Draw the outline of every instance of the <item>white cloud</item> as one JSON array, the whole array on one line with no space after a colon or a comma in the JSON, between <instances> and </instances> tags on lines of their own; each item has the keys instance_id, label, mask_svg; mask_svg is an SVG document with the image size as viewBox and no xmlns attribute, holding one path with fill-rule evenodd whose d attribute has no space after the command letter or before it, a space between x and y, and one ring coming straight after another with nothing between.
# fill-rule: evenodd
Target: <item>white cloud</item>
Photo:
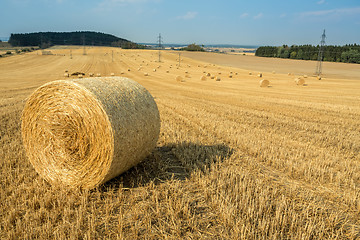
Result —
<instances>
[{"instance_id":1,"label":"white cloud","mask_svg":"<svg viewBox=\"0 0 360 240\"><path fill-rule=\"evenodd\" d=\"M245 18L249 17L249 14L248 13L244 13L240 15L241 18Z\"/></svg>"},{"instance_id":2,"label":"white cloud","mask_svg":"<svg viewBox=\"0 0 360 240\"><path fill-rule=\"evenodd\" d=\"M193 19L197 16L198 12L194 12L190 11L188 12L184 15L182 16L178 16L177 19L188 20L189 20Z\"/></svg>"},{"instance_id":3,"label":"white cloud","mask_svg":"<svg viewBox=\"0 0 360 240\"><path fill-rule=\"evenodd\" d=\"M340 16L349 15L360 14L360 7L355 7L357 8L345 8L339 9L323 10L317 11L303 12L299 15L301 16L304 17L310 17L329 16Z\"/></svg>"},{"instance_id":4,"label":"white cloud","mask_svg":"<svg viewBox=\"0 0 360 240\"><path fill-rule=\"evenodd\" d=\"M263 13L260 13L256 15L252 18L256 20L262 18L263 17Z\"/></svg>"},{"instance_id":5,"label":"white cloud","mask_svg":"<svg viewBox=\"0 0 360 240\"><path fill-rule=\"evenodd\" d=\"M321 0L316 3L320 5L325 3L327 1L323 0Z\"/></svg>"}]
</instances>

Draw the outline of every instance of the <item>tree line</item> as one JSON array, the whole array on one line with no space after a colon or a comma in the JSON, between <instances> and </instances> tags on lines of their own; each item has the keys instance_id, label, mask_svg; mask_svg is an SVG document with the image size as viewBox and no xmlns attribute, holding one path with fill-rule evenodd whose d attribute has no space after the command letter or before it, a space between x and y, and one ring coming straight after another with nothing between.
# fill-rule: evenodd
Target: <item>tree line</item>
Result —
<instances>
[{"instance_id":1,"label":"tree line","mask_svg":"<svg viewBox=\"0 0 360 240\"><path fill-rule=\"evenodd\" d=\"M41 48L46 48L55 45L76 45L99 46L113 46L125 48L142 48L143 46L122 38L117 37L113 35L98 32L84 31L78 31L76 32L47 32L27 33L11 34L10 38L8 42L14 47L21 46L38 46Z\"/></svg>"},{"instance_id":2,"label":"tree line","mask_svg":"<svg viewBox=\"0 0 360 240\"><path fill-rule=\"evenodd\" d=\"M320 47L319 45L315 46L309 45L294 45L290 46L285 45L277 47L271 46L264 46L257 48L255 55L257 56L264 57L288 58L290 59L313 60L318 60L318 56ZM348 44L350 45L338 46L334 46L330 45L328 46L324 46L323 56L322 60L325 61L333 62L356 63L360 63L360 45L354 44Z\"/></svg>"}]
</instances>

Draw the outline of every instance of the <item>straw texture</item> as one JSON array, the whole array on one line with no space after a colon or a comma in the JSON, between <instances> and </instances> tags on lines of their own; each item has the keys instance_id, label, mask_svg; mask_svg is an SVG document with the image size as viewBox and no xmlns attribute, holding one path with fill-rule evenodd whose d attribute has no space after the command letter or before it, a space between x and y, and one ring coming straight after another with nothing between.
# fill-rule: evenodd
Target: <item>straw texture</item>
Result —
<instances>
[{"instance_id":1,"label":"straw texture","mask_svg":"<svg viewBox=\"0 0 360 240\"><path fill-rule=\"evenodd\" d=\"M150 93L139 84L127 78L121 77L102 77L55 81L46 84L37 89L27 100L22 115L22 138L29 160L40 175L52 184L90 189L95 187L117 176L141 161L152 151L156 144L160 129L160 118L156 103Z\"/></svg>"}]
</instances>

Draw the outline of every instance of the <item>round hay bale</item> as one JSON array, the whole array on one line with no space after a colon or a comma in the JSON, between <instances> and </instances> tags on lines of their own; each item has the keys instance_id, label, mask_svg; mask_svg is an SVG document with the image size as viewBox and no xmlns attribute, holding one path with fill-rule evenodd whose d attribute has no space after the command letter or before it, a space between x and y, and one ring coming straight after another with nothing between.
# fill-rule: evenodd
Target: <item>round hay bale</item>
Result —
<instances>
[{"instance_id":1,"label":"round hay bale","mask_svg":"<svg viewBox=\"0 0 360 240\"><path fill-rule=\"evenodd\" d=\"M83 78L83 76L84 75L80 74L79 73L78 78Z\"/></svg>"},{"instance_id":2,"label":"round hay bale","mask_svg":"<svg viewBox=\"0 0 360 240\"><path fill-rule=\"evenodd\" d=\"M187 78L190 78L190 75L189 74L185 74L186 79Z\"/></svg>"},{"instance_id":3,"label":"round hay bale","mask_svg":"<svg viewBox=\"0 0 360 240\"><path fill-rule=\"evenodd\" d=\"M64 77L69 77L69 73L64 73Z\"/></svg>"},{"instance_id":4,"label":"round hay bale","mask_svg":"<svg viewBox=\"0 0 360 240\"><path fill-rule=\"evenodd\" d=\"M121 75L125 74L124 71L121 71L120 75L121 73Z\"/></svg>"},{"instance_id":5,"label":"round hay bale","mask_svg":"<svg viewBox=\"0 0 360 240\"><path fill-rule=\"evenodd\" d=\"M249 72L249 75L252 75L252 72Z\"/></svg>"},{"instance_id":6,"label":"round hay bale","mask_svg":"<svg viewBox=\"0 0 360 240\"><path fill-rule=\"evenodd\" d=\"M169 73L169 70L166 70L166 73Z\"/></svg>"},{"instance_id":7,"label":"round hay bale","mask_svg":"<svg viewBox=\"0 0 360 240\"><path fill-rule=\"evenodd\" d=\"M89 73L89 76L92 77L94 76L94 73Z\"/></svg>"},{"instance_id":8,"label":"round hay bale","mask_svg":"<svg viewBox=\"0 0 360 240\"><path fill-rule=\"evenodd\" d=\"M153 72L156 72L158 70L154 69L153 68Z\"/></svg>"},{"instance_id":9,"label":"round hay bale","mask_svg":"<svg viewBox=\"0 0 360 240\"><path fill-rule=\"evenodd\" d=\"M115 73L112 73L109 75L114 76L115 76Z\"/></svg>"},{"instance_id":10,"label":"round hay bale","mask_svg":"<svg viewBox=\"0 0 360 240\"><path fill-rule=\"evenodd\" d=\"M268 80L264 79L260 81L260 87L268 87L270 83Z\"/></svg>"},{"instance_id":11,"label":"round hay bale","mask_svg":"<svg viewBox=\"0 0 360 240\"><path fill-rule=\"evenodd\" d=\"M101 77L101 74L99 73L97 73L97 77Z\"/></svg>"},{"instance_id":12,"label":"round hay bale","mask_svg":"<svg viewBox=\"0 0 360 240\"><path fill-rule=\"evenodd\" d=\"M207 73L206 76L210 77L211 75L211 73Z\"/></svg>"},{"instance_id":13,"label":"round hay bale","mask_svg":"<svg viewBox=\"0 0 360 240\"><path fill-rule=\"evenodd\" d=\"M213 75L210 76L211 79L215 79L215 76Z\"/></svg>"},{"instance_id":14,"label":"round hay bale","mask_svg":"<svg viewBox=\"0 0 360 240\"><path fill-rule=\"evenodd\" d=\"M259 77L261 78L262 77L262 73L259 73L258 76Z\"/></svg>"},{"instance_id":15,"label":"round hay bale","mask_svg":"<svg viewBox=\"0 0 360 240\"><path fill-rule=\"evenodd\" d=\"M303 78L308 78L308 76L307 75L303 75Z\"/></svg>"},{"instance_id":16,"label":"round hay bale","mask_svg":"<svg viewBox=\"0 0 360 240\"><path fill-rule=\"evenodd\" d=\"M185 74L188 74L188 71L185 71Z\"/></svg>"},{"instance_id":17,"label":"round hay bale","mask_svg":"<svg viewBox=\"0 0 360 240\"><path fill-rule=\"evenodd\" d=\"M68 70L65 70L65 73L68 73Z\"/></svg>"},{"instance_id":18,"label":"round hay bale","mask_svg":"<svg viewBox=\"0 0 360 240\"><path fill-rule=\"evenodd\" d=\"M129 68L126 70L129 72L132 70Z\"/></svg>"},{"instance_id":19,"label":"round hay bale","mask_svg":"<svg viewBox=\"0 0 360 240\"><path fill-rule=\"evenodd\" d=\"M181 82L183 81L183 78L179 75L176 77L176 81Z\"/></svg>"},{"instance_id":20,"label":"round hay bale","mask_svg":"<svg viewBox=\"0 0 360 240\"><path fill-rule=\"evenodd\" d=\"M144 75L144 76L148 76L149 74L145 72Z\"/></svg>"},{"instance_id":21,"label":"round hay bale","mask_svg":"<svg viewBox=\"0 0 360 240\"><path fill-rule=\"evenodd\" d=\"M317 80L321 80L322 79L321 76L317 76Z\"/></svg>"},{"instance_id":22,"label":"round hay bale","mask_svg":"<svg viewBox=\"0 0 360 240\"><path fill-rule=\"evenodd\" d=\"M295 78L295 82L297 85L301 85L301 86L305 84L305 80L302 78Z\"/></svg>"},{"instance_id":23,"label":"round hay bale","mask_svg":"<svg viewBox=\"0 0 360 240\"><path fill-rule=\"evenodd\" d=\"M61 80L48 83L37 89L27 100L22 115L22 137L28 158L38 173L49 182L55 185L67 187L80 187L86 189L91 189L117 176L143 160L153 149L156 145L160 129L160 119L157 106L152 96L146 89L136 82L124 77L105 77L77 79L72 81L66 80Z\"/></svg>"},{"instance_id":24,"label":"round hay bale","mask_svg":"<svg viewBox=\"0 0 360 240\"><path fill-rule=\"evenodd\" d=\"M215 79L217 81L221 81L221 79L218 75Z\"/></svg>"},{"instance_id":25,"label":"round hay bale","mask_svg":"<svg viewBox=\"0 0 360 240\"><path fill-rule=\"evenodd\" d=\"M230 74L229 77L230 78L234 77Z\"/></svg>"},{"instance_id":26,"label":"round hay bale","mask_svg":"<svg viewBox=\"0 0 360 240\"><path fill-rule=\"evenodd\" d=\"M202 81L206 81L207 77L206 79L206 76L202 75L204 76L201 76L200 80Z\"/></svg>"}]
</instances>

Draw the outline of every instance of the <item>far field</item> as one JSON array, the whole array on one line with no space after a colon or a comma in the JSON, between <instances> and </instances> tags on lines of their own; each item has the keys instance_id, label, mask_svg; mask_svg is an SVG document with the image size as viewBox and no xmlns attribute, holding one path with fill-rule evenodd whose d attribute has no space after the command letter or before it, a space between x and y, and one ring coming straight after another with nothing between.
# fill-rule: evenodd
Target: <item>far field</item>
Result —
<instances>
[{"instance_id":1,"label":"far field","mask_svg":"<svg viewBox=\"0 0 360 240\"><path fill-rule=\"evenodd\" d=\"M59 47L50 49L54 55L44 56L38 51L0 59L0 239L201 239L352 239L360 237L360 65L335 63L324 63L322 81L312 77L317 62L264 58L249 56L208 53L181 53L181 66L177 68L178 52L162 51L162 62L158 63L158 52L150 50L125 50L101 47L87 48L85 56L81 47ZM27 159L21 141L21 112L27 97L39 86L49 81L63 79L65 70L71 73L78 72L100 74L104 76L117 75L131 78L146 87L154 97L161 115L161 131L156 150L143 163L93 191L72 191L53 187L39 177ZM305 86L296 86L294 78L307 75ZM199 79L207 73L222 78L218 82L208 76L206 82ZM259 88L260 79L270 80L270 87ZM175 81L177 75L184 77L185 82ZM256 76L261 72L263 77Z\"/></svg>"}]
</instances>

